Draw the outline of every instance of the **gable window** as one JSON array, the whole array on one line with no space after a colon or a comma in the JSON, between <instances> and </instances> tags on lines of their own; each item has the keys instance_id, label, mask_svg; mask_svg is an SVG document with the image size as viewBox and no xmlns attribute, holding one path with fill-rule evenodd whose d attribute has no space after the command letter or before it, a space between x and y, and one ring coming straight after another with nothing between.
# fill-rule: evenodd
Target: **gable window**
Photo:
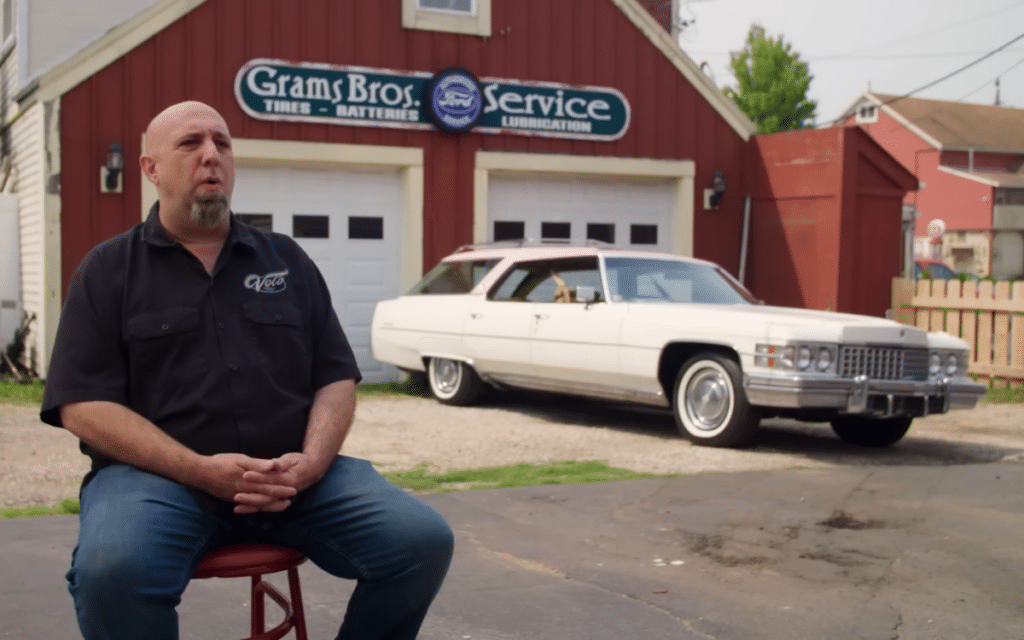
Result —
<instances>
[{"instance_id":1,"label":"gable window","mask_svg":"<svg viewBox=\"0 0 1024 640\"><path fill-rule=\"evenodd\" d=\"M491 37L491 0L402 0L402 23L404 28L467 34Z\"/></svg>"},{"instance_id":2,"label":"gable window","mask_svg":"<svg viewBox=\"0 0 1024 640\"><path fill-rule=\"evenodd\" d=\"M878 122L878 110L876 106L872 104L862 104L857 107L855 121L858 124L868 124Z\"/></svg>"},{"instance_id":3,"label":"gable window","mask_svg":"<svg viewBox=\"0 0 1024 640\"><path fill-rule=\"evenodd\" d=\"M419 8L425 10L432 10L445 11L468 15L476 15L475 0L417 0Z\"/></svg>"}]
</instances>

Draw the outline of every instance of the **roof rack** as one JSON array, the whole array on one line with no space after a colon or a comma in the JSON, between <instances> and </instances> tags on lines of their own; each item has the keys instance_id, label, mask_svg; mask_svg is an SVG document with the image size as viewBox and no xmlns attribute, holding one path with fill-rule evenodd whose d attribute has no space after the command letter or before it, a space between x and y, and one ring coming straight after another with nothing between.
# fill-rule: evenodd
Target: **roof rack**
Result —
<instances>
[{"instance_id":1,"label":"roof rack","mask_svg":"<svg viewBox=\"0 0 1024 640\"><path fill-rule=\"evenodd\" d=\"M502 248L540 247L561 246L569 247L574 246L580 246L607 249L617 248L614 244L594 239L588 239L581 245L570 241L554 240L539 240L535 238L528 238L524 239L497 241L482 243L466 244L458 247L451 253L458 253L479 250Z\"/></svg>"}]
</instances>

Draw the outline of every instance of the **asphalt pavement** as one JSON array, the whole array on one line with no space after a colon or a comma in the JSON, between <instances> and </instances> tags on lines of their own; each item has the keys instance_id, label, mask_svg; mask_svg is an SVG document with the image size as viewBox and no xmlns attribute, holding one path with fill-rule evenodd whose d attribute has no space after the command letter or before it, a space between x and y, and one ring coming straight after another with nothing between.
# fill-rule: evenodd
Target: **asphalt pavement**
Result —
<instances>
[{"instance_id":1,"label":"asphalt pavement","mask_svg":"<svg viewBox=\"0 0 1024 640\"><path fill-rule=\"evenodd\" d=\"M456 532L457 551L449 576L421 631L422 640L782 639L1024 639L1024 463L999 462L942 466L838 466L822 469L729 473L591 484L469 491L423 497L444 514ZM78 638L72 604L63 578L77 534L76 516L0 519L0 639ZM246 579L193 580L179 609L183 639L237 638L248 634L248 588ZM352 587L307 563L300 570L311 638L334 638Z\"/></svg>"}]
</instances>

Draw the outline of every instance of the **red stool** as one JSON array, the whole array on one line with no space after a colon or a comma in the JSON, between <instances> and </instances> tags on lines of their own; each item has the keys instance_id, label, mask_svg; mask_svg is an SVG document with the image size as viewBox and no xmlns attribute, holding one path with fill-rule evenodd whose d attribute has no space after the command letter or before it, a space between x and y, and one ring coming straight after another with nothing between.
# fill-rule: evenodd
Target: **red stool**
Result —
<instances>
[{"instance_id":1,"label":"red stool","mask_svg":"<svg viewBox=\"0 0 1024 640\"><path fill-rule=\"evenodd\" d=\"M297 567L307 560L305 556L293 550L269 544L240 544L216 549L207 554L193 574L193 578L230 577L251 576L252 607L251 616L251 637L243 640L279 640L294 628L298 640L308 640L307 636L299 577ZM264 593L284 609L285 618L277 627L265 632ZM263 575L287 571L291 598L290 602L275 586L261 579Z\"/></svg>"}]
</instances>

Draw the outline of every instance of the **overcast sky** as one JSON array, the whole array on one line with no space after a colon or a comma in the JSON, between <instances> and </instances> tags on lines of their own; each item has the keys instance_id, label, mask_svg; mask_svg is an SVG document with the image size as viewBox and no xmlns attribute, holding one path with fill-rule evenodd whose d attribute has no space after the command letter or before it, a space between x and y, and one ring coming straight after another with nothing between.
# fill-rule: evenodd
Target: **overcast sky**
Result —
<instances>
[{"instance_id":1,"label":"overcast sky","mask_svg":"<svg viewBox=\"0 0 1024 640\"><path fill-rule=\"evenodd\" d=\"M681 31L680 45L698 65L706 61L718 86L735 86L729 63L729 52L741 49L752 22L762 25L770 36L782 35L809 65L813 78L808 96L818 101L817 118L819 124L836 118L865 90L898 95L909 93L974 61L1024 33L1024 0L681 0L681 19L694 21ZM1010 46L962 72L915 95L924 98L995 104L995 79L1000 77L1000 100L1003 105L1024 109L1024 37Z\"/></svg>"}]
</instances>

